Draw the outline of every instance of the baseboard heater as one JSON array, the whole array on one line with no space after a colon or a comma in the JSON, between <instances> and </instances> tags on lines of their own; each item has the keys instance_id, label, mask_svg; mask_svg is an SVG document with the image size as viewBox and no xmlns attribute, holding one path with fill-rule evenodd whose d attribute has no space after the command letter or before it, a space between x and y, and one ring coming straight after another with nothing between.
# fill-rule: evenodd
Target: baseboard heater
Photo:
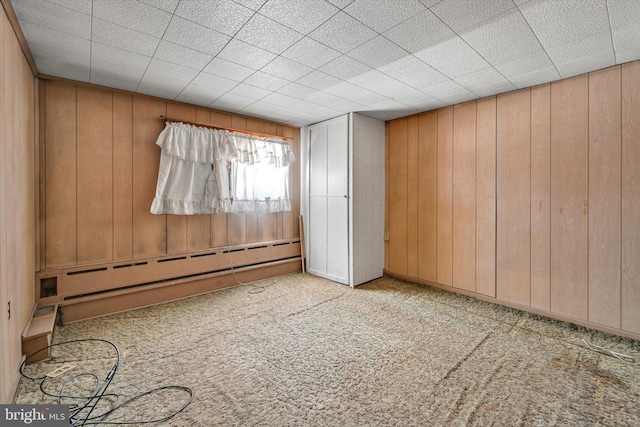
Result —
<instances>
[{"instance_id":1,"label":"baseboard heater","mask_svg":"<svg viewBox=\"0 0 640 427\"><path fill-rule=\"evenodd\" d=\"M301 270L301 251L299 238L242 245L155 257L135 259L55 270L41 271L36 274L36 291L38 305L57 303L62 313L61 319L65 323L173 300L243 283L289 273Z\"/></svg>"}]
</instances>

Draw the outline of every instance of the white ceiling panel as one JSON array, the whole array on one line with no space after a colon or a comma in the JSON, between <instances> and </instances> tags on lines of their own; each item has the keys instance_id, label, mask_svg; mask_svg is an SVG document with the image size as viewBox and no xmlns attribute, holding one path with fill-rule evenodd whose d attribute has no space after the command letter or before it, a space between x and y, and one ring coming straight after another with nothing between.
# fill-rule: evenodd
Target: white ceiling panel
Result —
<instances>
[{"instance_id":1,"label":"white ceiling panel","mask_svg":"<svg viewBox=\"0 0 640 427\"><path fill-rule=\"evenodd\" d=\"M93 18L92 25L92 41L151 57L154 53L161 39L139 32L122 27L117 25L97 18Z\"/></svg>"},{"instance_id":2,"label":"white ceiling panel","mask_svg":"<svg viewBox=\"0 0 640 427\"><path fill-rule=\"evenodd\" d=\"M179 45L207 54L214 56L218 54L223 47L231 40L231 38L219 32L179 17L174 16L165 33L163 39L167 40Z\"/></svg>"},{"instance_id":3,"label":"white ceiling panel","mask_svg":"<svg viewBox=\"0 0 640 427\"><path fill-rule=\"evenodd\" d=\"M191 68L199 70L208 65L213 58L213 56L164 40L162 40L157 47L157 49L154 54L154 58L182 65Z\"/></svg>"},{"instance_id":4,"label":"white ceiling panel","mask_svg":"<svg viewBox=\"0 0 640 427\"><path fill-rule=\"evenodd\" d=\"M198 85L199 84L192 83L188 85L174 98L179 101L196 105L208 105L216 99L224 94L224 92L220 90Z\"/></svg>"},{"instance_id":5,"label":"white ceiling panel","mask_svg":"<svg viewBox=\"0 0 640 427\"><path fill-rule=\"evenodd\" d=\"M238 39L252 45L273 53L279 54L293 45L302 38L301 34L279 23L259 14L255 14L243 27L235 36Z\"/></svg>"},{"instance_id":6,"label":"white ceiling panel","mask_svg":"<svg viewBox=\"0 0 640 427\"><path fill-rule=\"evenodd\" d=\"M382 33L399 24L424 11L426 7L417 0L406 0L394 2L388 2L376 0L356 0L343 10L353 17L378 33Z\"/></svg>"},{"instance_id":7,"label":"white ceiling panel","mask_svg":"<svg viewBox=\"0 0 640 427\"><path fill-rule=\"evenodd\" d=\"M512 8L495 18L485 25L474 27L460 36L481 56L490 63L496 65L511 61L518 58L524 57L543 50L537 38L517 8Z\"/></svg>"},{"instance_id":8,"label":"white ceiling panel","mask_svg":"<svg viewBox=\"0 0 640 427\"><path fill-rule=\"evenodd\" d=\"M342 54L338 51L316 41L308 37L305 37L282 53L282 56L312 68L317 68L331 61Z\"/></svg>"},{"instance_id":9,"label":"white ceiling panel","mask_svg":"<svg viewBox=\"0 0 640 427\"><path fill-rule=\"evenodd\" d=\"M406 51L384 37L383 36L379 36L354 49L347 54L349 56L365 64L375 68L391 63L407 55Z\"/></svg>"},{"instance_id":10,"label":"white ceiling panel","mask_svg":"<svg viewBox=\"0 0 640 427\"><path fill-rule=\"evenodd\" d=\"M377 33L344 12L340 12L327 21L320 27L309 34L311 38L342 53L346 53L377 36Z\"/></svg>"},{"instance_id":11,"label":"white ceiling panel","mask_svg":"<svg viewBox=\"0 0 640 427\"><path fill-rule=\"evenodd\" d=\"M213 2L209 0L189 0L180 2L175 10L176 15L221 33L231 36L235 35L240 28L254 15L254 11L231 0L220 0Z\"/></svg>"},{"instance_id":12,"label":"white ceiling panel","mask_svg":"<svg viewBox=\"0 0 640 427\"><path fill-rule=\"evenodd\" d=\"M277 55L275 54L236 39L232 39L222 50L217 57L238 64L243 65L254 70L258 70L274 59Z\"/></svg>"},{"instance_id":13,"label":"white ceiling panel","mask_svg":"<svg viewBox=\"0 0 640 427\"><path fill-rule=\"evenodd\" d=\"M294 81L313 71L313 69L309 67L284 57L279 56L260 70L262 72L290 81Z\"/></svg>"},{"instance_id":14,"label":"white ceiling panel","mask_svg":"<svg viewBox=\"0 0 640 427\"><path fill-rule=\"evenodd\" d=\"M41 0L39 7L33 7L33 0L17 0L12 3L21 20L66 34L90 40L91 36L91 15L86 13L78 12L76 9L52 3L48 1Z\"/></svg>"},{"instance_id":15,"label":"white ceiling panel","mask_svg":"<svg viewBox=\"0 0 640 427\"><path fill-rule=\"evenodd\" d=\"M212 74L236 81L242 81L255 72L255 70L248 67L225 60L215 56L204 68L203 71L207 73Z\"/></svg>"},{"instance_id":16,"label":"white ceiling panel","mask_svg":"<svg viewBox=\"0 0 640 427\"><path fill-rule=\"evenodd\" d=\"M640 0L200 0L11 0L40 73L102 85L274 120L299 126L317 122L354 110L385 120L538 84L640 59Z\"/></svg>"},{"instance_id":17,"label":"white ceiling panel","mask_svg":"<svg viewBox=\"0 0 640 427\"><path fill-rule=\"evenodd\" d=\"M291 0L271 0L264 5L259 11L259 13L277 22L285 23L290 28L302 34L308 34L337 13L339 9L324 0L296 0L296 7L291 7Z\"/></svg>"},{"instance_id":18,"label":"white ceiling panel","mask_svg":"<svg viewBox=\"0 0 640 427\"><path fill-rule=\"evenodd\" d=\"M516 7L512 0L445 0L431 7L432 11L446 24L454 31L459 34L469 29L495 20L499 15L512 8Z\"/></svg>"},{"instance_id":19,"label":"white ceiling panel","mask_svg":"<svg viewBox=\"0 0 640 427\"><path fill-rule=\"evenodd\" d=\"M415 53L415 56L431 66L449 78L454 78L490 67L490 64L483 58L462 39L455 37L439 43L435 45Z\"/></svg>"},{"instance_id":20,"label":"white ceiling panel","mask_svg":"<svg viewBox=\"0 0 640 427\"><path fill-rule=\"evenodd\" d=\"M92 12L94 17L102 19L136 31L156 37L162 37L171 19L172 15L162 10L136 0L93 0Z\"/></svg>"},{"instance_id":21,"label":"white ceiling panel","mask_svg":"<svg viewBox=\"0 0 640 427\"><path fill-rule=\"evenodd\" d=\"M69 35L39 25L26 22L20 22L26 38L30 39L30 50L36 62L40 64L39 69L40 73L83 81L89 81L90 73L90 41L83 38ZM58 44L51 45L51 39L62 41ZM64 57L64 61L59 60Z\"/></svg>"},{"instance_id":22,"label":"white ceiling panel","mask_svg":"<svg viewBox=\"0 0 640 427\"><path fill-rule=\"evenodd\" d=\"M416 52L438 43L454 36L454 32L435 15L429 10L425 10L404 22L394 27L383 35L410 53Z\"/></svg>"}]
</instances>

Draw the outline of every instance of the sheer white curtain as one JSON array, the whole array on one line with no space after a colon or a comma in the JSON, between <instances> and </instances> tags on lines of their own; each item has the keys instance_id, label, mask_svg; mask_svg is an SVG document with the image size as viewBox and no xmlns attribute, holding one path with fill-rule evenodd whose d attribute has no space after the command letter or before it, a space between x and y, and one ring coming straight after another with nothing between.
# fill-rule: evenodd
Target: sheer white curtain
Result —
<instances>
[{"instance_id":1,"label":"sheer white curtain","mask_svg":"<svg viewBox=\"0 0 640 427\"><path fill-rule=\"evenodd\" d=\"M151 213L189 215L219 212L274 212L291 210L288 187L289 165L295 158L288 144L280 141L221 130L208 129L187 124L168 122L155 143L162 149L156 192L151 208Z\"/></svg>"}]
</instances>

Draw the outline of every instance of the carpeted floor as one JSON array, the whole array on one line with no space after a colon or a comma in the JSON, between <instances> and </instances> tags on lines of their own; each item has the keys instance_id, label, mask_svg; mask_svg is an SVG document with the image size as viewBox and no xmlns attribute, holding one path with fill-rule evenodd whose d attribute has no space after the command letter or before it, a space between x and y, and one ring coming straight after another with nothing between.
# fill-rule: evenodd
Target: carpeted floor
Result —
<instances>
[{"instance_id":1,"label":"carpeted floor","mask_svg":"<svg viewBox=\"0 0 640 427\"><path fill-rule=\"evenodd\" d=\"M310 275L294 274L166 304L59 327L54 332L54 343L87 338L111 340L120 348L121 362L107 392L119 393L121 401L160 386L173 384L190 387L195 395L185 410L158 425L171 426L640 426L640 342L617 337L438 290L385 277L354 289ZM67 377L87 371L95 372L101 381L115 363L114 349L102 342L82 342L53 348L53 360L28 366L24 371L34 376L71 361L76 367L45 386L54 390ZM115 412L109 421L156 419L171 413L188 401L188 394L182 389L166 389L137 400ZM37 381L22 379L15 403L50 403L56 401L40 392ZM587 347L582 340L635 358L631 364ZM98 381L81 374L64 391L68 394L84 385L91 390Z\"/></svg>"}]
</instances>

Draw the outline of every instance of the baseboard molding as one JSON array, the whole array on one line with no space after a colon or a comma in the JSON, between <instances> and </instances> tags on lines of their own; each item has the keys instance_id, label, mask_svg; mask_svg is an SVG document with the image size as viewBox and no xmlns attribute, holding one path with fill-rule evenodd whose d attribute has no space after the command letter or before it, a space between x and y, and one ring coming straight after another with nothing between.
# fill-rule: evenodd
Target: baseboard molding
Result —
<instances>
[{"instance_id":1,"label":"baseboard molding","mask_svg":"<svg viewBox=\"0 0 640 427\"><path fill-rule=\"evenodd\" d=\"M560 314L515 303L497 298L484 295L430 281L385 270L383 274L405 281L428 286L471 297L484 301L504 306L537 315L578 325L610 334L629 338L640 341L640 334L610 327Z\"/></svg>"}]
</instances>

